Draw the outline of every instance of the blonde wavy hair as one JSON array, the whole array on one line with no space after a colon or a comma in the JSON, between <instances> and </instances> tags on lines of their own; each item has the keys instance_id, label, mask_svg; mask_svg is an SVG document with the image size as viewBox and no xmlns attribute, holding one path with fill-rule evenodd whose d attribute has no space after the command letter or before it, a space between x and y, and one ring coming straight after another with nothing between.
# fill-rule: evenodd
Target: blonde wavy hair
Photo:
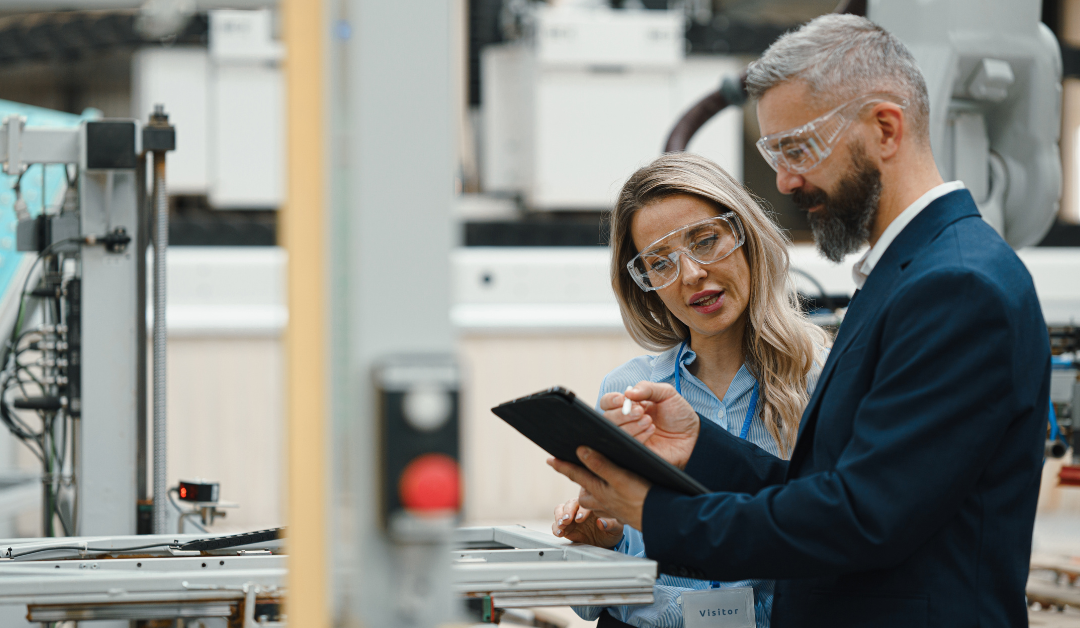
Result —
<instances>
[{"instance_id":1,"label":"blonde wavy hair","mask_svg":"<svg viewBox=\"0 0 1080 628\"><path fill-rule=\"evenodd\" d=\"M795 288L789 274L788 238L739 182L711 160L689 153L668 153L635 172L624 184L610 217L611 281L626 329L639 345L654 352L670 349L689 337L689 328L669 311L655 291L644 292L634 283L625 266L638 253L631 235L631 219L641 208L675 195L691 195L710 203L719 214L730 210L740 218L747 236L743 248L749 264L751 286L744 346L747 365L759 381L764 423L786 458L793 448L801 417L808 401L807 377L818 361L817 352L830 344L824 330L809 322L799 307Z\"/></svg>"}]
</instances>

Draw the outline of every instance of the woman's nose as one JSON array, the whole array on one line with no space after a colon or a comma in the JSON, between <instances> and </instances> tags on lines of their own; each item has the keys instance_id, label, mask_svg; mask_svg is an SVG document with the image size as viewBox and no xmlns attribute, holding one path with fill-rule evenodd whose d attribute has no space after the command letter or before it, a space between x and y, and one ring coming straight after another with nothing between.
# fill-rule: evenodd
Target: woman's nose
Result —
<instances>
[{"instance_id":1,"label":"woman's nose","mask_svg":"<svg viewBox=\"0 0 1080 628\"><path fill-rule=\"evenodd\" d=\"M680 255L681 269L681 277L684 284L692 284L705 277L707 274L703 268L686 255Z\"/></svg>"},{"instance_id":2,"label":"woman's nose","mask_svg":"<svg viewBox=\"0 0 1080 628\"><path fill-rule=\"evenodd\" d=\"M776 186L781 193L786 195L790 194L803 185L804 181L802 176L791 172L781 166L777 168L776 181Z\"/></svg>"}]
</instances>

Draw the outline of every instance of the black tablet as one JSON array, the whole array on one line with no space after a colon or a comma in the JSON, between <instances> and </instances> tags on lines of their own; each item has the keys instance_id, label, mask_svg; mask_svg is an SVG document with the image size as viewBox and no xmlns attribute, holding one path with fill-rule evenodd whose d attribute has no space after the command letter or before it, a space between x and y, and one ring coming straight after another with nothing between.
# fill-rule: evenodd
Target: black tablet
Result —
<instances>
[{"instance_id":1,"label":"black tablet","mask_svg":"<svg viewBox=\"0 0 1080 628\"><path fill-rule=\"evenodd\" d=\"M550 389L504 403L492 409L494 413L556 458L580 464L576 451L579 446L587 446L599 452L619 466L635 473L652 483L688 495L700 495L708 492L705 487L681 470L669 463L575 396L573 392L560 387Z\"/></svg>"}]
</instances>

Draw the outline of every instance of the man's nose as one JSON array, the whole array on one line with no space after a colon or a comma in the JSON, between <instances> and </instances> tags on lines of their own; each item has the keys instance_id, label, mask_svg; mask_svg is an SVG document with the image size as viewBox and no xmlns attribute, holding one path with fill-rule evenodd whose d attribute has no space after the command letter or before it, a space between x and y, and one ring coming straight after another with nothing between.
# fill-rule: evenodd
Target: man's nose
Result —
<instances>
[{"instance_id":1,"label":"man's nose","mask_svg":"<svg viewBox=\"0 0 1080 628\"><path fill-rule=\"evenodd\" d=\"M776 181L777 189L784 195L790 194L804 185L804 180L801 175L791 172L782 167L777 168Z\"/></svg>"},{"instance_id":2,"label":"man's nose","mask_svg":"<svg viewBox=\"0 0 1080 628\"><path fill-rule=\"evenodd\" d=\"M707 274L703 268L688 256L684 255L680 255L681 271L681 277L684 284L689 285L695 283L706 276Z\"/></svg>"}]
</instances>

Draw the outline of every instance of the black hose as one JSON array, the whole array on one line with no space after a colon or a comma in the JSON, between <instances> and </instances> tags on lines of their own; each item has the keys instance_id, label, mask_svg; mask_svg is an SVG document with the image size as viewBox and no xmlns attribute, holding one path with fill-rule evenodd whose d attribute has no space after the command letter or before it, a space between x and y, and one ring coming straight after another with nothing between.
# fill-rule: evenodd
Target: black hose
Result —
<instances>
[{"instance_id":1,"label":"black hose","mask_svg":"<svg viewBox=\"0 0 1080 628\"><path fill-rule=\"evenodd\" d=\"M739 77L726 77L719 89L703 98L683 114L670 133L663 151L667 153L685 151L693 135L713 117L722 110L731 105L741 105L746 99L745 82L746 74L744 70Z\"/></svg>"},{"instance_id":2,"label":"black hose","mask_svg":"<svg viewBox=\"0 0 1080 628\"><path fill-rule=\"evenodd\" d=\"M744 69L737 79L730 77L725 78L720 88L704 97L683 114L670 133L664 148L665 153L685 151L693 135L713 117L728 106L740 106L747 100L746 85L746 73ZM866 16L867 0L841 0L832 13Z\"/></svg>"},{"instance_id":3,"label":"black hose","mask_svg":"<svg viewBox=\"0 0 1080 628\"><path fill-rule=\"evenodd\" d=\"M841 0L832 13L845 14L850 14L865 17L867 12L867 0Z\"/></svg>"}]
</instances>

